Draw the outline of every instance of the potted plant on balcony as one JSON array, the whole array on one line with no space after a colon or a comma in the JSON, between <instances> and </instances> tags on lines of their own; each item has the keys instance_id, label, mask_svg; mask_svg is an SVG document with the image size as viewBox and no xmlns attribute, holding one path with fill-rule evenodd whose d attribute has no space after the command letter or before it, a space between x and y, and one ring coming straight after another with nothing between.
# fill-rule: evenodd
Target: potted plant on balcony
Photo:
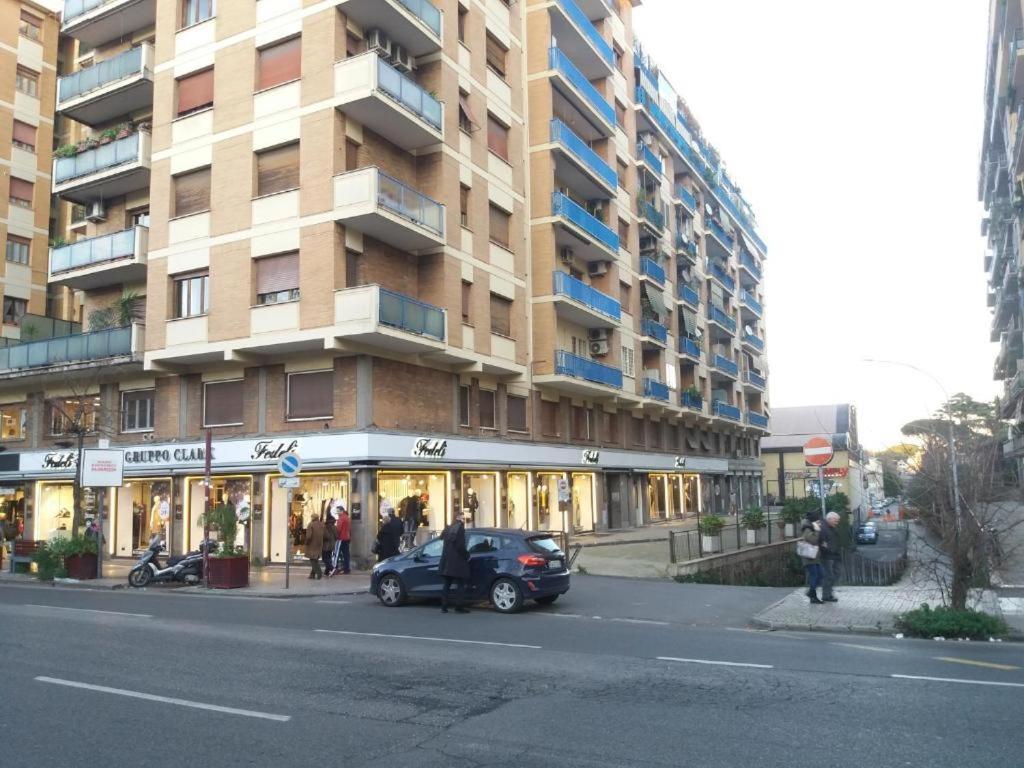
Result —
<instances>
[{"instance_id":1,"label":"potted plant on balcony","mask_svg":"<svg viewBox=\"0 0 1024 768\"><path fill-rule=\"evenodd\" d=\"M112 128L110 129L106 129L101 132L97 138L98 144L103 145L108 144L114 140L117 135L117 130Z\"/></svg>"},{"instance_id":2,"label":"potted plant on balcony","mask_svg":"<svg viewBox=\"0 0 1024 768\"><path fill-rule=\"evenodd\" d=\"M126 327L142 319L142 299L136 291L128 290L107 306L91 311L88 317L90 331L106 330Z\"/></svg>"},{"instance_id":3,"label":"potted plant on balcony","mask_svg":"<svg viewBox=\"0 0 1024 768\"><path fill-rule=\"evenodd\" d=\"M240 588L248 586L249 574L249 559L243 548L234 545L238 523L235 506L231 504L220 504L209 511L208 520L210 529L218 534L220 544L217 550L209 556L209 583L211 588L220 589Z\"/></svg>"},{"instance_id":4,"label":"potted plant on balcony","mask_svg":"<svg viewBox=\"0 0 1024 768\"><path fill-rule=\"evenodd\" d=\"M701 535L701 545L704 553L709 553L720 552L722 548L721 541L721 532L726 522L720 517L716 515L709 515L702 518L698 525L699 531Z\"/></svg>"},{"instance_id":5,"label":"potted plant on balcony","mask_svg":"<svg viewBox=\"0 0 1024 768\"><path fill-rule=\"evenodd\" d=\"M74 157L78 152L78 146L74 144L66 144L61 146L54 151L54 156L61 158L65 158Z\"/></svg>"},{"instance_id":6,"label":"potted plant on balcony","mask_svg":"<svg viewBox=\"0 0 1024 768\"><path fill-rule=\"evenodd\" d=\"M741 522L746 531L746 543L749 545L757 545L757 532L766 527L765 515L761 509L756 507L752 507L743 514L741 518Z\"/></svg>"},{"instance_id":7,"label":"potted plant on balcony","mask_svg":"<svg viewBox=\"0 0 1024 768\"><path fill-rule=\"evenodd\" d=\"M131 135L133 131L132 124L127 122L118 125L115 130L116 132L115 139L121 139Z\"/></svg>"}]
</instances>

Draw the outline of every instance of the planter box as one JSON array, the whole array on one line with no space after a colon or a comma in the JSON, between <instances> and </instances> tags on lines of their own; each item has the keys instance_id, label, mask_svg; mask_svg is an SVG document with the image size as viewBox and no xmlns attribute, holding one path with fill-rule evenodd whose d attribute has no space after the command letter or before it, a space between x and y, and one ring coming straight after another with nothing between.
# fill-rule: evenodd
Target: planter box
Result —
<instances>
[{"instance_id":1,"label":"planter box","mask_svg":"<svg viewBox=\"0 0 1024 768\"><path fill-rule=\"evenodd\" d=\"M98 558L96 554L81 554L64 557L64 563L68 578L80 580L88 580L97 578L97 566Z\"/></svg>"},{"instance_id":2,"label":"planter box","mask_svg":"<svg viewBox=\"0 0 1024 768\"><path fill-rule=\"evenodd\" d=\"M720 552L722 548L721 543L721 535L708 536L703 534L701 538L703 553L713 553Z\"/></svg>"},{"instance_id":3,"label":"planter box","mask_svg":"<svg viewBox=\"0 0 1024 768\"><path fill-rule=\"evenodd\" d=\"M757 545L757 529L746 529L746 543L749 545Z\"/></svg>"},{"instance_id":4,"label":"planter box","mask_svg":"<svg viewBox=\"0 0 1024 768\"><path fill-rule=\"evenodd\" d=\"M231 557L209 557L209 582L211 588L222 589L229 589L247 587L249 580L249 560L247 556L235 556Z\"/></svg>"}]
</instances>

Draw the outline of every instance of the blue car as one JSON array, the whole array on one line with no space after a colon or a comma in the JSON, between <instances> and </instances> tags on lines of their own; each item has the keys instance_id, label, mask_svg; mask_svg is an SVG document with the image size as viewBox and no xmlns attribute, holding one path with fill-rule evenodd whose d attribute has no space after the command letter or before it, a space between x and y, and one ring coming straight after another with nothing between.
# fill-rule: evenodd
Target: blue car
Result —
<instances>
[{"instance_id":1,"label":"blue car","mask_svg":"<svg viewBox=\"0 0 1024 768\"><path fill-rule=\"evenodd\" d=\"M487 600L501 613L513 613L521 610L528 599L543 604L551 604L570 589L570 576L566 557L551 534L511 529L471 528L466 530L467 548L470 556L471 576L468 588L469 599L473 601ZM370 589L386 607L394 607L413 599L440 598L444 581L438 572L443 546L442 540L437 538L407 552L390 558L375 565L372 572Z\"/></svg>"}]
</instances>

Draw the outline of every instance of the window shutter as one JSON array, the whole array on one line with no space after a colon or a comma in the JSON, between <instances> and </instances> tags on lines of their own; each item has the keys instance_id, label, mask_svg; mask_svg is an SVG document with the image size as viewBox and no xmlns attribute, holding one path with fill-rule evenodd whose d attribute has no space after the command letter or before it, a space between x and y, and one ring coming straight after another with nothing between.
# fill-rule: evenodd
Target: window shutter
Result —
<instances>
[{"instance_id":1,"label":"window shutter","mask_svg":"<svg viewBox=\"0 0 1024 768\"><path fill-rule=\"evenodd\" d=\"M13 133L12 137L14 141L34 148L36 143L36 127L14 119L13 126Z\"/></svg>"},{"instance_id":2,"label":"window shutter","mask_svg":"<svg viewBox=\"0 0 1024 768\"><path fill-rule=\"evenodd\" d=\"M32 182L27 181L12 176L10 179L9 195L11 198L33 202L33 194L34 186Z\"/></svg>"},{"instance_id":3,"label":"window shutter","mask_svg":"<svg viewBox=\"0 0 1024 768\"><path fill-rule=\"evenodd\" d=\"M508 144L508 137L509 129L492 116L488 114L488 146L489 150L507 161L509 153Z\"/></svg>"},{"instance_id":4,"label":"window shutter","mask_svg":"<svg viewBox=\"0 0 1024 768\"><path fill-rule=\"evenodd\" d=\"M511 338L511 301L501 296L492 293L490 299L491 321L491 332Z\"/></svg>"},{"instance_id":5,"label":"window shutter","mask_svg":"<svg viewBox=\"0 0 1024 768\"><path fill-rule=\"evenodd\" d=\"M205 395L204 424L208 426L240 424L244 421L243 399L244 391L244 382L239 380L220 382L209 382L205 384Z\"/></svg>"},{"instance_id":6,"label":"window shutter","mask_svg":"<svg viewBox=\"0 0 1024 768\"><path fill-rule=\"evenodd\" d=\"M205 168L174 177L174 193L175 199L174 216L179 217L209 210L211 175L210 168Z\"/></svg>"},{"instance_id":7,"label":"window shutter","mask_svg":"<svg viewBox=\"0 0 1024 768\"><path fill-rule=\"evenodd\" d=\"M509 395L507 399L507 426L509 430L523 432L527 431L527 411L526 407L527 399L523 397Z\"/></svg>"},{"instance_id":8,"label":"window shutter","mask_svg":"<svg viewBox=\"0 0 1024 768\"><path fill-rule=\"evenodd\" d=\"M491 204L489 211L489 239L507 248L510 246L510 215L500 208Z\"/></svg>"},{"instance_id":9,"label":"window shutter","mask_svg":"<svg viewBox=\"0 0 1024 768\"><path fill-rule=\"evenodd\" d=\"M262 90L284 83L298 79L301 74L301 37L295 37L288 40L260 50L258 54L259 59L258 64L257 89Z\"/></svg>"},{"instance_id":10,"label":"window shutter","mask_svg":"<svg viewBox=\"0 0 1024 768\"><path fill-rule=\"evenodd\" d=\"M479 389L479 400L478 404L479 408L480 426L484 428L494 429L496 425L495 404L496 406L496 392L489 390Z\"/></svg>"},{"instance_id":11,"label":"window shutter","mask_svg":"<svg viewBox=\"0 0 1024 768\"><path fill-rule=\"evenodd\" d=\"M299 144L297 142L257 153L256 157L257 175L257 195L262 196L288 190L295 189L299 186Z\"/></svg>"},{"instance_id":12,"label":"window shutter","mask_svg":"<svg viewBox=\"0 0 1024 768\"><path fill-rule=\"evenodd\" d=\"M298 251L257 259L255 263L256 269L256 295L274 293L299 289L299 256Z\"/></svg>"},{"instance_id":13,"label":"window shutter","mask_svg":"<svg viewBox=\"0 0 1024 768\"><path fill-rule=\"evenodd\" d=\"M177 102L177 116L182 116L213 105L214 99L214 69L210 68L181 78L177 80L178 97Z\"/></svg>"},{"instance_id":14,"label":"window shutter","mask_svg":"<svg viewBox=\"0 0 1024 768\"><path fill-rule=\"evenodd\" d=\"M333 418L334 371L330 370L305 373L290 374L288 381L288 418L294 419L309 418Z\"/></svg>"},{"instance_id":15,"label":"window shutter","mask_svg":"<svg viewBox=\"0 0 1024 768\"><path fill-rule=\"evenodd\" d=\"M459 100L460 109L463 114L466 121L471 128L476 126L477 122L474 117L471 108L470 109L468 94L464 93L460 91Z\"/></svg>"},{"instance_id":16,"label":"window shutter","mask_svg":"<svg viewBox=\"0 0 1024 768\"><path fill-rule=\"evenodd\" d=\"M506 73L506 60L507 50L497 38L488 33L486 37L486 64L497 73L504 77Z\"/></svg>"}]
</instances>

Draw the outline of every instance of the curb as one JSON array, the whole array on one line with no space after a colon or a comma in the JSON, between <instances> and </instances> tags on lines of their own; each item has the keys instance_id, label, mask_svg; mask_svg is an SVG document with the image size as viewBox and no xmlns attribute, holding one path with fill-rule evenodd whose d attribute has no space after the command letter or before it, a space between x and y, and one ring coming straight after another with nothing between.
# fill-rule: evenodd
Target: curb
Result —
<instances>
[{"instance_id":1,"label":"curb","mask_svg":"<svg viewBox=\"0 0 1024 768\"><path fill-rule=\"evenodd\" d=\"M879 627L861 626L849 626L802 624L793 624L760 619L756 617L751 620L751 624L770 631L799 631L844 634L890 635L895 634L895 629L888 629Z\"/></svg>"}]
</instances>

